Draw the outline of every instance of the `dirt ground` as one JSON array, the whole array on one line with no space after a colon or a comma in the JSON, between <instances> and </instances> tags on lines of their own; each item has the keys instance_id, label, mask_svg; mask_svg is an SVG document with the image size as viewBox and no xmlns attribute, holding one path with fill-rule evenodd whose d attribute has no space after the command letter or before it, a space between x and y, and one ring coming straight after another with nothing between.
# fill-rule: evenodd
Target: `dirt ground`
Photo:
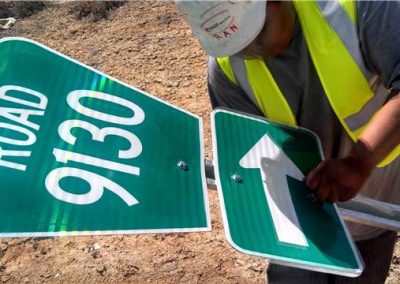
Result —
<instances>
[{"instance_id":1,"label":"dirt ground","mask_svg":"<svg viewBox=\"0 0 400 284\"><path fill-rule=\"evenodd\" d=\"M45 9L25 19L17 19L17 23L8 30L0 31L0 37L13 36L20 36L36 40L56 50L162 99L202 117L204 121L205 134L206 159L212 159L209 114L211 110L207 95L206 84L206 56L192 36L190 30L179 17L172 2L130 2L110 12L107 19L93 21L93 17L80 19L71 11L70 4L49 3ZM220 210L216 191L210 189L209 193L213 231L205 233L129 235L82 237L0 239L0 283L74 282L91 283L97 282L172 283L265 283L267 260L245 255L234 250L225 239L223 230ZM400 240L396 249L387 283L395 284L400 282Z\"/></svg>"}]
</instances>

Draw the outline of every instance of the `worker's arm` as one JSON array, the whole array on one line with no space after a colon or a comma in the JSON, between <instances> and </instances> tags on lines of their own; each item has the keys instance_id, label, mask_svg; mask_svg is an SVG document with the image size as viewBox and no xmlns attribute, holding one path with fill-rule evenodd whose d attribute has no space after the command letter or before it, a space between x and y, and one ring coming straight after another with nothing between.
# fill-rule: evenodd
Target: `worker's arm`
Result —
<instances>
[{"instance_id":1,"label":"worker's arm","mask_svg":"<svg viewBox=\"0 0 400 284\"><path fill-rule=\"evenodd\" d=\"M400 142L400 91L391 100L380 109L373 119L359 137L359 141L354 145L350 154L346 157L339 159L333 159L324 161L315 169L310 172L305 179L306 184L319 200L332 202L341 201L346 201L352 198L358 193L376 165L388 155Z\"/></svg>"}]
</instances>

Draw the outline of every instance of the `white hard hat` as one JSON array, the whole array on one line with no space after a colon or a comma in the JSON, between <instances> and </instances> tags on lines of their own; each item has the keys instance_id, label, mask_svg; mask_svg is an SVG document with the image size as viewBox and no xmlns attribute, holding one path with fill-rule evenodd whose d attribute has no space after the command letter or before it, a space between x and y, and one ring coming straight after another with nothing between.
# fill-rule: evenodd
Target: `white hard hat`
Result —
<instances>
[{"instance_id":1,"label":"white hard hat","mask_svg":"<svg viewBox=\"0 0 400 284\"><path fill-rule=\"evenodd\" d=\"M266 13L266 1L255 0L249 1L238 0L232 1L227 0L215 1L198 1L176 0L176 6L192 29L193 34L197 37L203 47L209 55L216 57L229 56L239 52L252 42L261 31L264 25Z\"/></svg>"}]
</instances>

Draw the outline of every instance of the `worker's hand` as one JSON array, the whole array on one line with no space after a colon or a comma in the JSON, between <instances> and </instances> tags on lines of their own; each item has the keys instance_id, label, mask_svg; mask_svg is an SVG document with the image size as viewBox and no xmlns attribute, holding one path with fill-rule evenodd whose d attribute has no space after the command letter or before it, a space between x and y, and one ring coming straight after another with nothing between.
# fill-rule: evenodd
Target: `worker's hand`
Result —
<instances>
[{"instance_id":1,"label":"worker's hand","mask_svg":"<svg viewBox=\"0 0 400 284\"><path fill-rule=\"evenodd\" d=\"M342 201L346 201L356 196L369 176L372 170L372 168L363 164L362 162L353 156L344 157L346 158L327 160L322 162L305 177L305 183L314 194L317 199L321 201L333 202Z\"/></svg>"}]
</instances>

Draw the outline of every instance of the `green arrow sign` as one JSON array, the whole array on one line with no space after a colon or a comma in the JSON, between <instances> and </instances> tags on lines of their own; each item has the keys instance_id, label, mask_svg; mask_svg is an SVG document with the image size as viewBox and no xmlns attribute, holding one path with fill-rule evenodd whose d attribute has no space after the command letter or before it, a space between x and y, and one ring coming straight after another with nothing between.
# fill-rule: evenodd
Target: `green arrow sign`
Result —
<instances>
[{"instance_id":1,"label":"green arrow sign","mask_svg":"<svg viewBox=\"0 0 400 284\"><path fill-rule=\"evenodd\" d=\"M52 236L61 235L191 231L210 230L210 225L203 160L202 129L201 119L101 73L35 42L20 38L7 38L0 41L0 236Z\"/></svg>"},{"instance_id":2,"label":"green arrow sign","mask_svg":"<svg viewBox=\"0 0 400 284\"><path fill-rule=\"evenodd\" d=\"M270 123L260 118L255 118L224 110L213 111L212 118L216 177L227 238L236 249L245 253L271 258L273 262L306 269L349 276L357 276L362 272L363 266L356 249L339 215L335 205L311 201L307 196L308 191L302 180L309 171L318 165L322 158L319 141L315 135L308 131Z\"/></svg>"}]
</instances>

